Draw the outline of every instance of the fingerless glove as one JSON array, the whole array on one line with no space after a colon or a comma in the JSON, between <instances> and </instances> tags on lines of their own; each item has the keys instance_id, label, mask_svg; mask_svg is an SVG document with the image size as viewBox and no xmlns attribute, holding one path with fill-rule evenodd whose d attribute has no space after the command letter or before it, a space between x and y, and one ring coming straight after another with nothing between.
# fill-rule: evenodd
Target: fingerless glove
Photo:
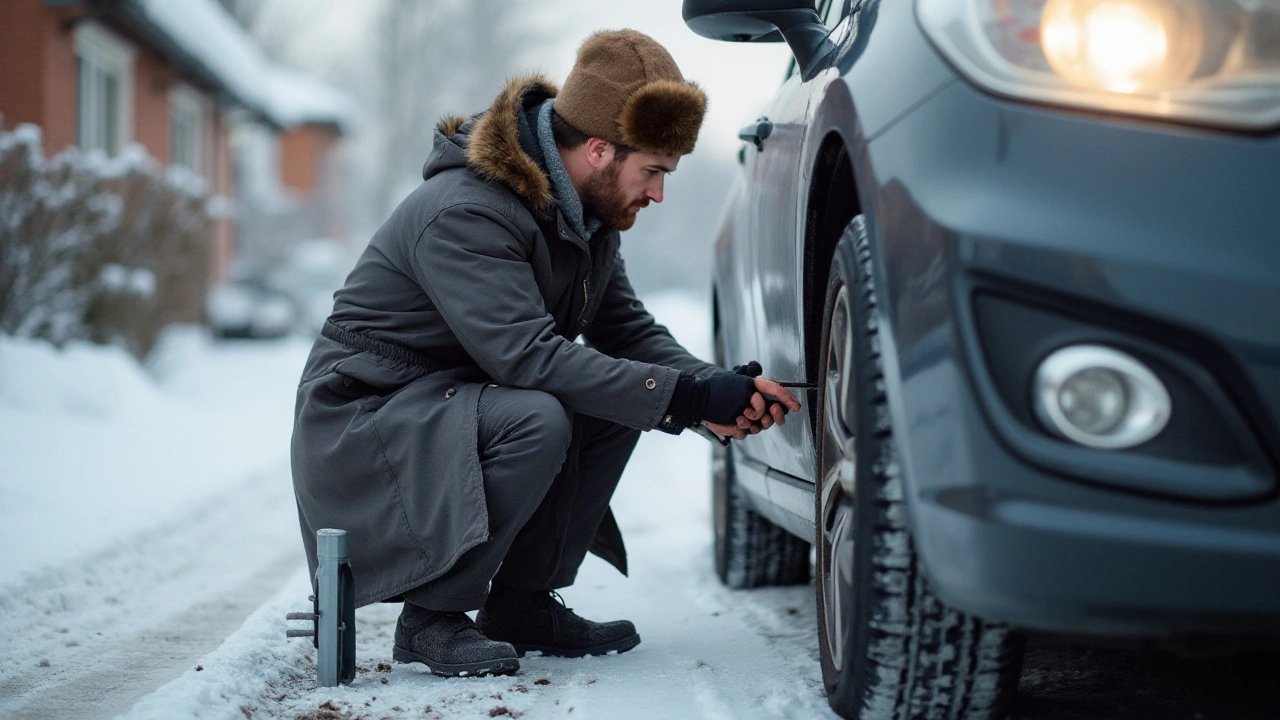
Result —
<instances>
[{"instance_id":1,"label":"fingerless glove","mask_svg":"<svg viewBox=\"0 0 1280 720\"><path fill-rule=\"evenodd\" d=\"M679 376L663 422L664 428L676 432L704 421L727 425L733 424L749 405L752 395L756 392L753 379L747 375L728 372L721 372L703 379L684 372Z\"/></svg>"}]
</instances>

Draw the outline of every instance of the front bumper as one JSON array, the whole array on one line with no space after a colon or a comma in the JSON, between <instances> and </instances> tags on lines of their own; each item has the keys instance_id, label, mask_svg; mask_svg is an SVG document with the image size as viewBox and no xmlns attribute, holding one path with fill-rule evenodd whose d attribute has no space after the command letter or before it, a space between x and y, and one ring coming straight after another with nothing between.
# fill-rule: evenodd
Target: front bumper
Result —
<instances>
[{"instance_id":1,"label":"front bumper","mask_svg":"<svg viewBox=\"0 0 1280 720\"><path fill-rule=\"evenodd\" d=\"M1276 483L1280 438L1280 206L1273 201L1274 168L1280 167L1280 138L1238 136L1026 106L992 98L957 82L873 140L867 152L878 183L866 208L877 257L886 377L917 550L927 576L943 600L977 616L1058 632L1161 636L1205 633L1280 634L1280 511ZM1035 356L1064 338L1096 339L1134 350L1185 382L1186 395L1174 410L1180 428L1129 452L1085 450L1047 436L1028 415L1019 374L1027 363L1010 362L1006 354ZM1034 314L1068 318L1053 332L1033 322L1018 330L980 328L977 298L985 292Z\"/></svg>"}]
</instances>

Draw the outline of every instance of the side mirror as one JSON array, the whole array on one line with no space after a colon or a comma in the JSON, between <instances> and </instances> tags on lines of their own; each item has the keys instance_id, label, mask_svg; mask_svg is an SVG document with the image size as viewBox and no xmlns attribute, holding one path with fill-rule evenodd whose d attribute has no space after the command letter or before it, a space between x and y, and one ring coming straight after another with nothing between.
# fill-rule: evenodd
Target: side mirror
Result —
<instances>
[{"instance_id":1,"label":"side mirror","mask_svg":"<svg viewBox=\"0 0 1280 720\"><path fill-rule=\"evenodd\" d=\"M737 42L775 42L785 39L795 56L803 77L808 78L811 71L835 48L827 39L827 29L821 22L816 10L814 0L683 0L682 16L689 28L699 35L713 39Z\"/></svg>"}]
</instances>

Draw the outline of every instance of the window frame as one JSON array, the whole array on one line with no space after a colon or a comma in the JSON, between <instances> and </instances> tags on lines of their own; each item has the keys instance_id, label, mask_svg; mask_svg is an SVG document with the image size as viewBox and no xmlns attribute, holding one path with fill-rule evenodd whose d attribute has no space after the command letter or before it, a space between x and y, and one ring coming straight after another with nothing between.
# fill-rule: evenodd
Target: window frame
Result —
<instances>
[{"instance_id":1,"label":"window frame","mask_svg":"<svg viewBox=\"0 0 1280 720\"><path fill-rule=\"evenodd\" d=\"M170 164L187 169L194 173L203 177L208 166L209 143L208 138L210 103L204 95L192 87L184 83L175 83L169 93L169 140ZM180 126L184 120L195 120L189 137L179 138ZM194 147L180 148L180 142L190 142ZM189 163L184 151L192 151Z\"/></svg>"},{"instance_id":2,"label":"window frame","mask_svg":"<svg viewBox=\"0 0 1280 720\"><path fill-rule=\"evenodd\" d=\"M855 4L854 0L816 0L814 8L829 37L835 29L851 11ZM793 56L789 62L784 81L785 82L798 73L798 64Z\"/></svg>"},{"instance_id":3,"label":"window frame","mask_svg":"<svg viewBox=\"0 0 1280 720\"><path fill-rule=\"evenodd\" d=\"M109 155L116 155L133 140L135 48L103 26L92 22L83 22L76 26L74 33L76 63L76 142L82 150L100 149Z\"/></svg>"}]
</instances>

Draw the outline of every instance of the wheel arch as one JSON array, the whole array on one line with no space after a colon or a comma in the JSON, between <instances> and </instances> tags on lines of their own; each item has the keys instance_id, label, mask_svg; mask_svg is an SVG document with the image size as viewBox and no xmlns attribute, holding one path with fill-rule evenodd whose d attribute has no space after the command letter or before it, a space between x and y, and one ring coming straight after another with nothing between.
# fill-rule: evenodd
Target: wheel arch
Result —
<instances>
[{"instance_id":1,"label":"wheel arch","mask_svg":"<svg viewBox=\"0 0 1280 720\"><path fill-rule=\"evenodd\" d=\"M822 302L835 249L845 228L862 210L850 153L845 139L839 130L833 128L824 135L815 152L805 212L803 294L806 377L817 380L823 313Z\"/></svg>"}]
</instances>

